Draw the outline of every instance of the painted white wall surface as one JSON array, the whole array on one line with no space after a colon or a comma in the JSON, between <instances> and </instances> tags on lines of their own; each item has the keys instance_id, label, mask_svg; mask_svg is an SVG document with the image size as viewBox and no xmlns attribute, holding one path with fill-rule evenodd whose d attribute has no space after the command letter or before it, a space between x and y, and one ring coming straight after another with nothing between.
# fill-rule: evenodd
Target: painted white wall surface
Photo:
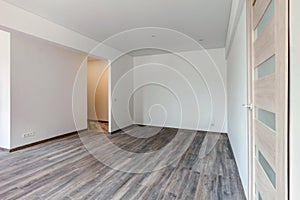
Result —
<instances>
[{"instance_id":1,"label":"painted white wall surface","mask_svg":"<svg viewBox=\"0 0 300 200\"><path fill-rule=\"evenodd\" d=\"M233 28L234 30L235 19L238 11L238 7L240 0L232 0L231 3L230 17L229 20L227 36L226 41L227 47L229 42L230 42L230 38L231 38L233 32L234 32Z\"/></svg>"},{"instance_id":2,"label":"painted white wall surface","mask_svg":"<svg viewBox=\"0 0 300 200\"><path fill-rule=\"evenodd\" d=\"M93 60L88 62L88 114L88 118L89 120L93 120L108 121L108 61L104 60Z\"/></svg>"},{"instance_id":3,"label":"painted white wall surface","mask_svg":"<svg viewBox=\"0 0 300 200\"><path fill-rule=\"evenodd\" d=\"M109 70L110 87L109 88L110 105L109 106L111 109L111 113L109 113L109 119L110 124L109 127L111 132L118 130L133 124L132 116L133 108L133 102L131 97L133 92L133 57L129 55L123 55L117 59L110 62L111 66Z\"/></svg>"},{"instance_id":4,"label":"painted white wall surface","mask_svg":"<svg viewBox=\"0 0 300 200\"><path fill-rule=\"evenodd\" d=\"M15 6L12 5L2 0L0 0L0 26L3 29L7 29L7 28L25 33L63 46L64 48L67 47L77 51L80 53L82 52L96 58L108 60L112 61L112 62L122 54L122 52L113 48L108 45L104 44L99 44L99 42L52 22L46 19ZM82 116L79 114L80 110L74 114L77 122L80 124ZM122 124L127 124L124 122L128 122L128 117L125 117L121 112L120 121L123 121ZM131 56L127 56L124 60L128 59L128 61L123 64L127 66L128 62L132 62ZM112 124L113 128L110 127L110 131L116 129L117 125L113 125ZM112 66L116 66L123 65L118 61L117 64L113 64ZM83 76L84 70L83 68L79 76ZM117 70L111 70L118 75L120 75ZM122 93L119 97L121 102L123 97ZM112 116L112 110L109 114L109 120ZM110 110L113 103L109 103L109 110ZM76 91L76 95L79 95L80 91ZM109 95L111 89L109 86ZM109 78L112 76L110 73ZM112 98L109 96L110 100Z\"/></svg>"},{"instance_id":5,"label":"painted white wall surface","mask_svg":"<svg viewBox=\"0 0 300 200\"><path fill-rule=\"evenodd\" d=\"M83 130L87 128L87 59L85 56L85 58L82 62L80 68L78 69L76 77L74 77L76 81L74 81L73 86L72 108L73 112L73 119L72 119L75 123L75 127L77 131L79 130Z\"/></svg>"},{"instance_id":6,"label":"painted white wall surface","mask_svg":"<svg viewBox=\"0 0 300 200\"><path fill-rule=\"evenodd\" d=\"M11 102L11 98L10 80L11 82L10 75L11 66L10 63L10 43L11 37L9 32L1 31L0 29L0 85L0 147L7 149L10 149L10 132L11 124L10 113L11 105L10 107Z\"/></svg>"},{"instance_id":7,"label":"painted white wall surface","mask_svg":"<svg viewBox=\"0 0 300 200\"><path fill-rule=\"evenodd\" d=\"M77 118L76 124L78 129L87 129L87 83L86 60L85 55L74 52L49 42L18 32L12 32L12 37L11 48L12 52L11 63L11 128L11 138L12 148L24 145L70 132L76 131L73 118L72 105L80 114L80 118ZM23 138L22 134L32 132L36 132L34 137ZM78 81L73 95L73 88L76 77ZM77 76L77 73L81 66L82 73ZM74 95L74 103L72 96Z\"/></svg>"},{"instance_id":8,"label":"painted white wall surface","mask_svg":"<svg viewBox=\"0 0 300 200\"><path fill-rule=\"evenodd\" d=\"M226 38L225 52L227 58L229 53L232 46L233 40L235 36L237 29L238 23L240 18L246 1L244 0L232 0L231 10L230 14L230 18L228 26L228 30Z\"/></svg>"},{"instance_id":9,"label":"painted white wall surface","mask_svg":"<svg viewBox=\"0 0 300 200\"><path fill-rule=\"evenodd\" d=\"M222 83L226 84L226 72L225 49L212 49L207 51L198 51L182 52L177 55L168 53L159 55L143 56L134 57L134 86L135 90L134 99L134 123L147 125L160 126L197 130L207 130L221 132L227 132L226 109L226 86ZM210 126L213 122L214 126Z\"/></svg>"},{"instance_id":10,"label":"painted white wall surface","mask_svg":"<svg viewBox=\"0 0 300 200\"><path fill-rule=\"evenodd\" d=\"M247 109L243 108L241 105L247 103L247 46L246 29L246 8L245 4L240 18L235 35L232 41L232 47L228 55L227 62L227 76L228 106L228 134L232 147L234 154L241 178L242 183L247 197L248 193L248 137L247 114Z\"/></svg>"},{"instance_id":11,"label":"painted white wall surface","mask_svg":"<svg viewBox=\"0 0 300 200\"><path fill-rule=\"evenodd\" d=\"M299 157L300 147L299 143L300 139L300 126L299 122L300 118L300 82L300 46L300 12L299 14L300 0L290 0L290 35L291 36L290 40L290 101L290 200L296 200L300 199L300 189L299 191L300 183L300 155Z\"/></svg>"}]
</instances>

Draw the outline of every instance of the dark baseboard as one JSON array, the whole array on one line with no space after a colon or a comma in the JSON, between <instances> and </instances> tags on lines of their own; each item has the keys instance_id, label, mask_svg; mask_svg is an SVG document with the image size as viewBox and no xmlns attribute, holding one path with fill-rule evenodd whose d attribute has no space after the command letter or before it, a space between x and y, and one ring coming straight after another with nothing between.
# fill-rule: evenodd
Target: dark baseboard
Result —
<instances>
[{"instance_id":1,"label":"dark baseboard","mask_svg":"<svg viewBox=\"0 0 300 200\"><path fill-rule=\"evenodd\" d=\"M140 124L134 124L137 126L142 127L146 127L148 125Z\"/></svg>"},{"instance_id":2,"label":"dark baseboard","mask_svg":"<svg viewBox=\"0 0 300 200\"><path fill-rule=\"evenodd\" d=\"M123 130L129 128L133 126L137 126L134 124L130 124L132 125L129 125L123 128L116 130L112 132L108 132L112 135L113 134L115 134L122 131Z\"/></svg>"},{"instance_id":3,"label":"dark baseboard","mask_svg":"<svg viewBox=\"0 0 300 200\"><path fill-rule=\"evenodd\" d=\"M0 151L7 152L13 152L28 148L34 146L51 141L56 140L73 135L75 135L81 132L89 130L87 129L82 129L84 130L75 131L50 138L36 142L29 144L14 148L10 149L8 149L0 147ZM125 127L114 131L113 132L109 132L110 135L115 134L129 128L133 126L140 126L142 127L147 126L149 125L137 124L132 124L130 125ZM224 133L220 132L215 134L226 134L227 136L227 133ZM159 127L161 128L172 128L170 127ZM151 127L157 127L159 126L148 126ZM201 131L204 132L210 132L208 131ZM198 130L196 131L200 131L202 130ZM211 132L209 133L213 133L215 132ZM91 120L90 120L88 121L93 121Z\"/></svg>"},{"instance_id":4,"label":"dark baseboard","mask_svg":"<svg viewBox=\"0 0 300 200\"><path fill-rule=\"evenodd\" d=\"M132 124L140 127L152 127L159 128L174 129L190 131L203 132L205 132L213 134L220 134L224 135L222 134L229 135L225 132L215 132L206 130L202 130L188 129L182 129L173 127L165 126L157 126L151 125L139 124L135 123L137 124Z\"/></svg>"},{"instance_id":5,"label":"dark baseboard","mask_svg":"<svg viewBox=\"0 0 300 200\"><path fill-rule=\"evenodd\" d=\"M90 119L87 121L95 122L108 123L108 121L100 120L90 120Z\"/></svg>"},{"instance_id":6,"label":"dark baseboard","mask_svg":"<svg viewBox=\"0 0 300 200\"><path fill-rule=\"evenodd\" d=\"M34 146L44 143L51 141L60 139L66 137L68 137L72 135L75 135L81 132L89 130L87 129L82 129L84 130L75 131L68 133L67 133L57 136L43 140L32 143L18 147L6 150L9 152L13 152L28 148Z\"/></svg>"}]
</instances>

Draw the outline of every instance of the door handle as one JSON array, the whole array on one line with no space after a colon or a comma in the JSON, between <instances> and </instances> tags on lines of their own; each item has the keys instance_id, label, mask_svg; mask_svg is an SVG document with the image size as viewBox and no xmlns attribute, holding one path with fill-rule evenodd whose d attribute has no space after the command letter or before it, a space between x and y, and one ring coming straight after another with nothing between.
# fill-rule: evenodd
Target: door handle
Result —
<instances>
[{"instance_id":1,"label":"door handle","mask_svg":"<svg viewBox=\"0 0 300 200\"><path fill-rule=\"evenodd\" d=\"M252 111L253 109L253 104L251 103L249 104L242 104L243 107L248 109Z\"/></svg>"}]
</instances>

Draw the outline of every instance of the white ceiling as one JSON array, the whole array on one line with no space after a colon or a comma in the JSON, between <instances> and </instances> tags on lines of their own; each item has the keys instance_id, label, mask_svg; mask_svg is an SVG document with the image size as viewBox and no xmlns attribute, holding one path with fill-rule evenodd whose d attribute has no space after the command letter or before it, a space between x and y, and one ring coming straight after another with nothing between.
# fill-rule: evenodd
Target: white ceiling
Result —
<instances>
[{"instance_id":1,"label":"white ceiling","mask_svg":"<svg viewBox=\"0 0 300 200\"><path fill-rule=\"evenodd\" d=\"M229 20L231 0L4 0L7 2L24 9L65 27L73 30L98 41L103 41L112 36L126 30L145 27L159 27L167 29L172 29L187 35L195 40L206 48L219 48L225 46L225 42ZM156 43L165 42L165 46L161 49L171 49L179 51L195 50L195 45L187 45L185 40L177 40L176 37L160 37L160 32L156 30L153 38L153 32L147 30L143 32L143 36L141 38L138 33L134 33L128 40L123 37L107 43L113 47L122 50L132 48L132 43L135 43L134 39L145 40L146 37L150 41L155 39ZM154 48L148 43L145 48ZM203 38L203 42L198 40ZM155 49L158 46L154 45Z\"/></svg>"}]
</instances>

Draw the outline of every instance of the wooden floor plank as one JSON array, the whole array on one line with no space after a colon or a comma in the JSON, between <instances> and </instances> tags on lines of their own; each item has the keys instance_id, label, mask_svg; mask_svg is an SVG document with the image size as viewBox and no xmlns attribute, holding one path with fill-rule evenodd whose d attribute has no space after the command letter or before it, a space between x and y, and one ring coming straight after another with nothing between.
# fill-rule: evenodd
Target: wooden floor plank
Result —
<instances>
[{"instance_id":1,"label":"wooden floor plank","mask_svg":"<svg viewBox=\"0 0 300 200\"><path fill-rule=\"evenodd\" d=\"M94 151L102 153L106 156L115 156L118 152L123 150L134 153L148 153L155 152L163 148L171 142L174 142L176 148L150 159L142 157L131 164L129 158L115 157L114 164L129 165L132 169L145 168L148 162L153 162L159 166L167 165L160 170L141 173L131 173L115 170L103 164L87 151L79 136L74 135L52 141L15 152L0 152L0 199L64 199L68 200L79 199L126 199L166 199L170 200L177 199L245 199L245 197L228 138L226 134L210 135L214 133L198 132L193 135L191 131L164 128L160 130L156 127L140 126L132 126L124 132L119 132L112 135L99 131L94 127L102 127L94 123L93 128L84 134L85 141L89 141ZM99 134L103 134L120 149L113 153L107 144L100 145L95 139ZM177 154L182 155L176 161L172 160ZM180 139L176 138L178 133L182 134ZM144 134L149 137L136 137ZM187 149L184 144L189 144ZM181 149L186 150L182 154ZM215 144L212 142L216 139Z\"/></svg>"}]
</instances>

